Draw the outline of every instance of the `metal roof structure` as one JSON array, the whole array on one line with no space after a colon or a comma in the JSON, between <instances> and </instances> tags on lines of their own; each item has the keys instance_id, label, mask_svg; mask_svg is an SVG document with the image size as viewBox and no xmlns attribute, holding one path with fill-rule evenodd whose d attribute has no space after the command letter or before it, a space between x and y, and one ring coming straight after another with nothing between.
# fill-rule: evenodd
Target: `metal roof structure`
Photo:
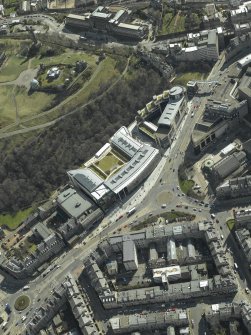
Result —
<instances>
[{"instance_id":1,"label":"metal roof structure","mask_svg":"<svg viewBox=\"0 0 251 335\"><path fill-rule=\"evenodd\" d=\"M115 174L104 183L104 185L116 194L117 194L124 189L129 185L133 183L133 181L137 179L139 175L143 173L150 164L156 159L159 154L159 150L156 149L148 145L142 145L135 153L131 160L125 165Z\"/></svg>"},{"instance_id":2,"label":"metal roof structure","mask_svg":"<svg viewBox=\"0 0 251 335\"><path fill-rule=\"evenodd\" d=\"M182 103L185 98L184 96L177 100L176 100L168 102L161 116L158 121L158 125L167 126L169 126L170 127L176 115L179 110Z\"/></svg>"},{"instance_id":3,"label":"metal roof structure","mask_svg":"<svg viewBox=\"0 0 251 335\"><path fill-rule=\"evenodd\" d=\"M90 193L96 189L97 187L103 183L103 179L102 179L90 169L88 168L81 168L83 169L72 170L67 172L67 173L78 185L78 186L82 188Z\"/></svg>"},{"instance_id":4,"label":"metal roof structure","mask_svg":"<svg viewBox=\"0 0 251 335\"><path fill-rule=\"evenodd\" d=\"M126 127L122 127L112 136L110 141L112 145L113 146L126 155L127 157L132 158L136 153L142 146L142 144L135 140L130 134Z\"/></svg>"}]
</instances>

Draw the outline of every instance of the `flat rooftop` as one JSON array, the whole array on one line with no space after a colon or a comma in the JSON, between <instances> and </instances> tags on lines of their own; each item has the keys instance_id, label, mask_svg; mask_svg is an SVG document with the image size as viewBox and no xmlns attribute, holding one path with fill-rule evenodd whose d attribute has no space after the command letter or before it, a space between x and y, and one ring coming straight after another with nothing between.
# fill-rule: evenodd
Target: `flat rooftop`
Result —
<instances>
[{"instance_id":1,"label":"flat rooftop","mask_svg":"<svg viewBox=\"0 0 251 335\"><path fill-rule=\"evenodd\" d=\"M91 208L95 207L94 203L85 195L81 193L81 194L71 187L60 193L57 199L57 203L70 217L79 218L83 213L87 211Z\"/></svg>"}]
</instances>

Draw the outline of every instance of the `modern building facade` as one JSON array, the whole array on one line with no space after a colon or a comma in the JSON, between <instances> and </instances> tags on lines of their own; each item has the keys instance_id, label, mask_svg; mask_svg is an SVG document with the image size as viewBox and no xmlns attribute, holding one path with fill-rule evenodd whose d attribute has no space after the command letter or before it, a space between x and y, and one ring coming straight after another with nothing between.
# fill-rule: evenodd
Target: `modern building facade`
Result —
<instances>
[{"instance_id":1,"label":"modern building facade","mask_svg":"<svg viewBox=\"0 0 251 335\"><path fill-rule=\"evenodd\" d=\"M154 96L152 101L147 104L145 108L139 111L138 112L141 120L138 123L138 128L140 132L147 136L153 141L161 148L165 149L171 145L175 137L182 120L187 111L187 97L185 88L181 86L173 86L169 91L165 91L161 94L157 96Z\"/></svg>"},{"instance_id":2,"label":"modern building facade","mask_svg":"<svg viewBox=\"0 0 251 335\"><path fill-rule=\"evenodd\" d=\"M144 144L134 139L126 127L121 127L112 137L110 141L111 148L121 156L124 163L117 171L106 178L99 175L91 168L87 167L69 171L68 175L72 184L86 194L96 203L105 207L113 201L119 200L126 196L131 192L147 178L157 164L160 158L159 150L149 145Z\"/></svg>"}]
</instances>

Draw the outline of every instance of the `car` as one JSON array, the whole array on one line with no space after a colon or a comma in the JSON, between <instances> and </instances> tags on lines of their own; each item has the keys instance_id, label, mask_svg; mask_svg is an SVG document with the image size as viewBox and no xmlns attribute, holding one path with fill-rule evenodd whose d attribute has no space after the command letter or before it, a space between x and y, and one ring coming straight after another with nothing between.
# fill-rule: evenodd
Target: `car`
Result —
<instances>
[{"instance_id":1,"label":"car","mask_svg":"<svg viewBox=\"0 0 251 335\"><path fill-rule=\"evenodd\" d=\"M162 204L161 207L162 208L166 208L167 205L166 204Z\"/></svg>"},{"instance_id":2,"label":"car","mask_svg":"<svg viewBox=\"0 0 251 335\"><path fill-rule=\"evenodd\" d=\"M122 217L123 219L123 215L120 215L116 220L116 222L120 220Z\"/></svg>"},{"instance_id":3,"label":"car","mask_svg":"<svg viewBox=\"0 0 251 335\"><path fill-rule=\"evenodd\" d=\"M193 211L197 211L197 209L195 208L193 208Z\"/></svg>"},{"instance_id":4,"label":"car","mask_svg":"<svg viewBox=\"0 0 251 335\"><path fill-rule=\"evenodd\" d=\"M191 113L191 118L195 117L194 116L194 112Z\"/></svg>"},{"instance_id":5,"label":"car","mask_svg":"<svg viewBox=\"0 0 251 335\"><path fill-rule=\"evenodd\" d=\"M223 238L225 237L221 234L220 238L221 236L221 240L225 239Z\"/></svg>"},{"instance_id":6,"label":"car","mask_svg":"<svg viewBox=\"0 0 251 335\"><path fill-rule=\"evenodd\" d=\"M179 190L180 189L178 185L177 186L177 190Z\"/></svg>"},{"instance_id":7,"label":"car","mask_svg":"<svg viewBox=\"0 0 251 335\"><path fill-rule=\"evenodd\" d=\"M200 212L203 210L199 209L199 213Z\"/></svg>"},{"instance_id":8,"label":"car","mask_svg":"<svg viewBox=\"0 0 251 335\"><path fill-rule=\"evenodd\" d=\"M249 294L249 290L246 286L245 290L246 294Z\"/></svg>"}]
</instances>

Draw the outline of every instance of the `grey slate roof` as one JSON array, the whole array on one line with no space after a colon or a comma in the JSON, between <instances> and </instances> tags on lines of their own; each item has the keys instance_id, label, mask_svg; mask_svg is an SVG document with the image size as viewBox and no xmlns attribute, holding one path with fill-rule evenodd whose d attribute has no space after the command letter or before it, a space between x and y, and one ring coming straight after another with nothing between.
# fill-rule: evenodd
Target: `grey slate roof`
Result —
<instances>
[{"instance_id":1,"label":"grey slate roof","mask_svg":"<svg viewBox=\"0 0 251 335\"><path fill-rule=\"evenodd\" d=\"M225 178L226 177L236 170L241 166L241 162L246 158L246 154L243 152L237 152L239 153L235 153L227 157L216 164L215 164L214 168L221 178Z\"/></svg>"}]
</instances>

